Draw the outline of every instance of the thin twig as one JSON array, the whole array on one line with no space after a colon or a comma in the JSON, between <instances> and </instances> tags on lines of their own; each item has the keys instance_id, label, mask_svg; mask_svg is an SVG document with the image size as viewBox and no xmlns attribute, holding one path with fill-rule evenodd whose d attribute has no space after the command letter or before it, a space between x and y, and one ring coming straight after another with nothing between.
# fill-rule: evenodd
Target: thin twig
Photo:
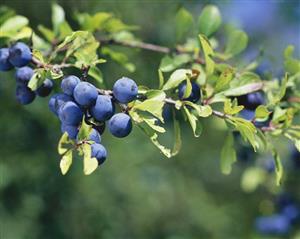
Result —
<instances>
[{"instance_id":1,"label":"thin twig","mask_svg":"<svg viewBox=\"0 0 300 239\"><path fill-rule=\"evenodd\" d=\"M36 65L36 66L40 68L51 69L57 70L58 69L67 68L73 66L72 64L65 64L67 63L59 64L54 64L44 63L37 59L38 58L32 57L32 63Z\"/></svg>"},{"instance_id":2,"label":"thin twig","mask_svg":"<svg viewBox=\"0 0 300 239\"><path fill-rule=\"evenodd\" d=\"M126 47L135 48L152 51L155 52L167 54L173 53L178 54L192 54L195 52L191 51L188 51L183 48L179 46L175 48L171 48L159 45L148 43L136 41L123 41L112 39L103 39L99 38L98 41L103 45L117 45ZM199 57L196 57L195 62L201 64L205 64L205 60Z\"/></svg>"}]
</instances>

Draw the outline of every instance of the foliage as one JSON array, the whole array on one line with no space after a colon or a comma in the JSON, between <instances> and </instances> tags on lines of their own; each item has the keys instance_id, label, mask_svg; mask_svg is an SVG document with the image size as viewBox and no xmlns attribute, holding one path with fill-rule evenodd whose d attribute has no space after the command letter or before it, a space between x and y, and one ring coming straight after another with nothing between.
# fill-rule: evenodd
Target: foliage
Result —
<instances>
[{"instance_id":1,"label":"foliage","mask_svg":"<svg viewBox=\"0 0 300 239\"><path fill-rule=\"evenodd\" d=\"M163 109L166 104L173 104L175 111L182 112L182 116L190 125L195 137L199 137L203 130L201 123L203 117L219 117L227 123L229 133L222 150L222 169L223 173L229 173L236 156L233 137L230 132L238 131L246 141L252 145L254 150L273 152L276 164L277 182L281 182L283 173L280 159L272 142L276 137L284 136L293 141L299 150L300 135L299 126L293 123L293 118L299 111L298 103L290 102L290 98L299 93L297 88L300 72L300 61L293 57L293 46L288 46L284 53L286 74L282 80L275 80L264 81L260 76L249 70L250 66L232 65L229 61L242 52L247 46L248 38L245 32L237 29L231 29L223 52L218 50L214 33L220 28L222 19L219 10L214 6L206 6L200 15L196 29L192 15L185 9L180 9L176 17L176 30L178 40L183 41L185 36L193 32L193 36L162 59L159 71L161 90L156 90L141 86L139 90L140 98L129 104L129 113L136 125L142 129L154 144L165 156L170 157L178 153L180 146L180 128L177 120L178 114L172 114L176 133L174 151L162 145L159 140L159 135L166 132L164 126ZM32 43L33 55L33 62L37 67L29 85L32 90L36 90L48 77L59 81L64 75L64 69L74 67L88 72L90 77L94 78L100 86L104 85L102 72L97 64L105 62L99 55L108 56L129 71L135 70L127 57L109 47L110 43L132 46L143 45L134 36L135 27L126 24L112 14L101 11L92 16L86 13L77 13L76 18L81 29L72 30L66 20L64 10L57 4L52 5L52 20L53 30L40 25L37 33L28 26L29 21L24 16L12 16L1 23L1 42L5 45L9 45L21 39ZM79 147L64 134L59 142L59 152L62 156L61 168L64 175L72 163L72 150L64 148L65 144L73 144L80 154L84 154L84 172L89 175L96 167L89 163L90 148L84 144ZM267 96L266 105L260 105L256 110L255 118L251 121L240 118L239 113L244 107L237 104L236 97L258 91L263 91ZM198 104L174 98L178 86L183 82L187 83L185 95L191 95L191 81L196 81L201 87L202 102ZM272 115L269 127L258 128L252 123ZM83 122L79 135L88 136ZM213 109L223 104L223 113ZM285 95L289 89L289 96ZM252 61L250 65L256 64Z\"/></svg>"}]
</instances>

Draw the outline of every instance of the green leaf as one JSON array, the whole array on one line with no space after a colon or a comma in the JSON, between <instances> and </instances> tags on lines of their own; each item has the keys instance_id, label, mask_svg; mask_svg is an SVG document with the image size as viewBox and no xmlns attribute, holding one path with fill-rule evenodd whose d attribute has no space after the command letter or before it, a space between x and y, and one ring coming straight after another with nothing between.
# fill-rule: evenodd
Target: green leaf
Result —
<instances>
[{"instance_id":1,"label":"green leaf","mask_svg":"<svg viewBox=\"0 0 300 239\"><path fill-rule=\"evenodd\" d=\"M237 30L230 33L228 41L226 46L225 53L231 56L236 55L243 51L247 46L248 42L248 37L246 33L242 31L238 30Z\"/></svg>"},{"instance_id":2,"label":"green leaf","mask_svg":"<svg viewBox=\"0 0 300 239\"><path fill-rule=\"evenodd\" d=\"M272 153L275 161L275 165L276 181L277 185L281 185L282 181L283 173L283 168L280 157L278 153L274 148Z\"/></svg>"},{"instance_id":3,"label":"green leaf","mask_svg":"<svg viewBox=\"0 0 300 239\"><path fill-rule=\"evenodd\" d=\"M294 50L296 48L292 45L288 45L284 51L284 56L287 60L288 59L293 57Z\"/></svg>"},{"instance_id":4,"label":"green leaf","mask_svg":"<svg viewBox=\"0 0 300 239\"><path fill-rule=\"evenodd\" d=\"M178 54L180 55L176 55L172 57L171 57L168 55L164 56L161 61L160 66L161 67L159 67L162 72L168 72L172 71L185 64L191 61L192 59L191 55L187 54Z\"/></svg>"},{"instance_id":5,"label":"green leaf","mask_svg":"<svg viewBox=\"0 0 300 239\"><path fill-rule=\"evenodd\" d=\"M58 33L59 28L60 24L62 24L65 20L65 13L62 7L59 5L55 3L53 3L52 6L52 22L53 28L55 33Z\"/></svg>"},{"instance_id":6,"label":"green leaf","mask_svg":"<svg viewBox=\"0 0 300 239\"><path fill-rule=\"evenodd\" d=\"M65 132L60 139L58 145L58 152L60 155L64 154L69 150L73 148L73 143L69 138L67 133Z\"/></svg>"},{"instance_id":7,"label":"green leaf","mask_svg":"<svg viewBox=\"0 0 300 239\"><path fill-rule=\"evenodd\" d=\"M77 31L75 32L74 32L70 35L66 37L64 41L56 48L56 52L64 50L67 48L67 53L66 51L65 59L69 58L69 57L73 56L76 58L75 67L80 68L89 66L93 66L99 63L102 63L103 61L98 59L97 50L99 46L99 43L94 37L91 33L84 31Z\"/></svg>"},{"instance_id":8,"label":"green leaf","mask_svg":"<svg viewBox=\"0 0 300 239\"><path fill-rule=\"evenodd\" d=\"M99 84L101 86L103 86L104 83L103 79L103 75L100 69L96 66L93 66L89 68L88 75L95 79Z\"/></svg>"},{"instance_id":9,"label":"green leaf","mask_svg":"<svg viewBox=\"0 0 300 239\"><path fill-rule=\"evenodd\" d=\"M143 126L142 124L138 124L138 127L149 137L151 141L166 157L170 158L172 155L171 150L161 144L158 140L158 134L153 131L153 130L148 127Z\"/></svg>"},{"instance_id":10,"label":"green leaf","mask_svg":"<svg viewBox=\"0 0 300 239\"><path fill-rule=\"evenodd\" d=\"M0 26L8 19L12 17L16 14L14 10L6 6L1 6L0 9Z\"/></svg>"},{"instance_id":11,"label":"green leaf","mask_svg":"<svg viewBox=\"0 0 300 239\"><path fill-rule=\"evenodd\" d=\"M197 117L189 111L189 109L185 106L183 106L184 112L190 124L193 131L195 137L199 137L201 134L203 129L201 124Z\"/></svg>"},{"instance_id":12,"label":"green leaf","mask_svg":"<svg viewBox=\"0 0 300 239\"><path fill-rule=\"evenodd\" d=\"M189 101L185 101L184 104L187 105L191 106L195 111L199 117L210 117L208 116L212 115L212 108L208 105L204 105L204 106L196 104L193 103Z\"/></svg>"},{"instance_id":13,"label":"green leaf","mask_svg":"<svg viewBox=\"0 0 300 239\"><path fill-rule=\"evenodd\" d=\"M122 22L120 19L116 18L111 18L107 21L106 20L105 25L103 25L103 30L112 33L114 33L122 31L131 30L138 30L139 28L140 27L128 25Z\"/></svg>"},{"instance_id":14,"label":"green leaf","mask_svg":"<svg viewBox=\"0 0 300 239\"><path fill-rule=\"evenodd\" d=\"M214 52L212 48L208 39L203 35L199 35L200 41L204 55L206 66L206 71L207 75L211 75L214 71L215 66L215 62L213 61L212 57L214 54Z\"/></svg>"},{"instance_id":15,"label":"green leaf","mask_svg":"<svg viewBox=\"0 0 300 239\"><path fill-rule=\"evenodd\" d=\"M91 155L91 145L90 145L86 143L81 146L81 151L82 149L84 157L83 161L83 165L84 169L83 170L85 175L89 175L95 171L98 167L98 162L96 158L92 158Z\"/></svg>"},{"instance_id":16,"label":"green leaf","mask_svg":"<svg viewBox=\"0 0 300 239\"><path fill-rule=\"evenodd\" d=\"M6 33L11 33L16 32L20 30L24 27L28 25L28 21L29 22L27 18L22 16L16 15L18 16L14 16L6 20L0 27L1 31L0 32L0 37Z\"/></svg>"},{"instance_id":17,"label":"green leaf","mask_svg":"<svg viewBox=\"0 0 300 239\"><path fill-rule=\"evenodd\" d=\"M93 32L96 30L102 30L109 19L110 19L114 16L110 13L103 12L99 12L92 16L86 13L78 13L76 16L79 23L81 27L81 29Z\"/></svg>"},{"instance_id":18,"label":"green leaf","mask_svg":"<svg viewBox=\"0 0 300 239\"><path fill-rule=\"evenodd\" d=\"M261 82L256 82L258 83L253 83L241 86L236 88L232 88L225 91L222 93L226 96L238 96L248 94L262 89L263 87L263 83Z\"/></svg>"},{"instance_id":19,"label":"green leaf","mask_svg":"<svg viewBox=\"0 0 300 239\"><path fill-rule=\"evenodd\" d=\"M42 25L38 25L38 29L42 34L45 39L50 42L52 42L55 38L55 34L51 29L47 28L46 27Z\"/></svg>"},{"instance_id":20,"label":"green leaf","mask_svg":"<svg viewBox=\"0 0 300 239\"><path fill-rule=\"evenodd\" d=\"M72 160L73 152L74 151L70 150L66 152L63 156L60 162L60 168L63 175L65 175L68 171L72 163Z\"/></svg>"},{"instance_id":21,"label":"green leaf","mask_svg":"<svg viewBox=\"0 0 300 239\"><path fill-rule=\"evenodd\" d=\"M233 123L235 127L240 133L244 139L248 141L252 146L255 152L256 152L259 145L257 141L256 135L257 131L255 126L250 122L242 118L234 117L233 117L229 120L231 120L231 123Z\"/></svg>"},{"instance_id":22,"label":"green leaf","mask_svg":"<svg viewBox=\"0 0 300 239\"><path fill-rule=\"evenodd\" d=\"M85 118L84 116L81 124L80 129L77 136L77 141L79 142L85 140L87 140L91 132L92 128L93 127L89 125L85 122Z\"/></svg>"},{"instance_id":23,"label":"green leaf","mask_svg":"<svg viewBox=\"0 0 300 239\"><path fill-rule=\"evenodd\" d=\"M191 95L192 91L192 85L190 79L186 79L186 88L184 93L183 98L187 98Z\"/></svg>"},{"instance_id":24,"label":"green leaf","mask_svg":"<svg viewBox=\"0 0 300 239\"><path fill-rule=\"evenodd\" d=\"M215 6L211 5L207 5L203 10L200 15L198 20L199 28L199 33L206 35L208 37L216 31L217 31L220 26L222 22L222 18L219 9Z\"/></svg>"},{"instance_id":25,"label":"green leaf","mask_svg":"<svg viewBox=\"0 0 300 239\"><path fill-rule=\"evenodd\" d=\"M244 106L240 105L241 106L236 105L232 105L232 103L230 99L226 99L224 103L224 113L230 115L234 115L238 113L242 110L243 110Z\"/></svg>"},{"instance_id":26,"label":"green leaf","mask_svg":"<svg viewBox=\"0 0 300 239\"><path fill-rule=\"evenodd\" d=\"M166 131L165 129L157 124L158 120L157 119L153 117L143 116L142 118L143 122L144 122L150 127L154 130L160 133L165 133Z\"/></svg>"},{"instance_id":27,"label":"green leaf","mask_svg":"<svg viewBox=\"0 0 300 239\"><path fill-rule=\"evenodd\" d=\"M175 17L176 31L176 37L177 41L179 41L186 38L186 36L190 31L193 27L194 22L193 21L193 17L185 8L181 8L177 13Z\"/></svg>"},{"instance_id":28,"label":"green leaf","mask_svg":"<svg viewBox=\"0 0 300 239\"><path fill-rule=\"evenodd\" d=\"M266 106L262 105L261 105L257 107L255 111L255 118L260 119L264 119L269 116L270 112L268 110Z\"/></svg>"},{"instance_id":29,"label":"green leaf","mask_svg":"<svg viewBox=\"0 0 300 239\"><path fill-rule=\"evenodd\" d=\"M28 84L28 87L33 91L35 91L38 87L42 85L45 80L49 75L49 72L43 69L38 69L40 70L36 70L36 71L30 80Z\"/></svg>"},{"instance_id":30,"label":"green leaf","mask_svg":"<svg viewBox=\"0 0 300 239\"><path fill-rule=\"evenodd\" d=\"M285 96L288 80L288 75L286 74L283 81L282 81L278 94L276 94L276 95L273 102L271 103L276 104L281 101L281 99Z\"/></svg>"},{"instance_id":31,"label":"green leaf","mask_svg":"<svg viewBox=\"0 0 300 239\"><path fill-rule=\"evenodd\" d=\"M230 82L233 78L233 76L234 70L230 67L226 67L228 68L225 68L221 74L217 82L215 89L216 92L218 92L222 90L223 90L228 87Z\"/></svg>"},{"instance_id":32,"label":"green leaf","mask_svg":"<svg viewBox=\"0 0 300 239\"><path fill-rule=\"evenodd\" d=\"M154 99L149 99L144 101L140 103L136 103L131 110L135 111L137 110L141 111L148 112L159 119L163 122L162 112L164 104L164 103L163 99L158 99L152 98ZM164 97L165 99L165 95L164 93Z\"/></svg>"},{"instance_id":33,"label":"green leaf","mask_svg":"<svg viewBox=\"0 0 300 239\"><path fill-rule=\"evenodd\" d=\"M62 40L69 35L71 35L73 31L71 27L68 23L69 22L63 21L59 26L59 34L58 39L61 40Z\"/></svg>"},{"instance_id":34,"label":"green leaf","mask_svg":"<svg viewBox=\"0 0 300 239\"><path fill-rule=\"evenodd\" d=\"M163 87L163 90L168 90L176 88L179 84L185 80L190 76L192 75L192 71L187 69L179 69L175 71L171 74L171 75L169 79L165 84Z\"/></svg>"},{"instance_id":35,"label":"green leaf","mask_svg":"<svg viewBox=\"0 0 300 239\"><path fill-rule=\"evenodd\" d=\"M110 48L106 47L103 47L102 50L102 54L107 55L113 60L119 64L123 67L130 72L134 72L135 70L135 66L131 63L130 63L128 58L126 54L124 53L115 51Z\"/></svg>"},{"instance_id":36,"label":"green leaf","mask_svg":"<svg viewBox=\"0 0 300 239\"><path fill-rule=\"evenodd\" d=\"M181 138L181 133L179 121L178 121L175 116L175 112L173 109L173 119L174 129L174 133L175 137L174 144L171 155L174 156L178 154L180 150L182 145Z\"/></svg>"},{"instance_id":37,"label":"green leaf","mask_svg":"<svg viewBox=\"0 0 300 239\"><path fill-rule=\"evenodd\" d=\"M232 165L235 161L236 163L236 152L234 148L234 139L232 133L229 133L225 140L221 153L221 170L223 174L230 174L232 169Z\"/></svg>"},{"instance_id":38,"label":"green leaf","mask_svg":"<svg viewBox=\"0 0 300 239\"><path fill-rule=\"evenodd\" d=\"M44 59L44 57L41 51L37 50L38 49L33 49L32 54L32 56L40 62L44 64L46 63Z\"/></svg>"},{"instance_id":39,"label":"green leaf","mask_svg":"<svg viewBox=\"0 0 300 239\"><path fill-rule=\"evenodd\" d=\"M164 84L164 78L163 73L159 68L158 72L159 78L159 89L163 89L162 88Z\"/></svg>"}]
</instances>

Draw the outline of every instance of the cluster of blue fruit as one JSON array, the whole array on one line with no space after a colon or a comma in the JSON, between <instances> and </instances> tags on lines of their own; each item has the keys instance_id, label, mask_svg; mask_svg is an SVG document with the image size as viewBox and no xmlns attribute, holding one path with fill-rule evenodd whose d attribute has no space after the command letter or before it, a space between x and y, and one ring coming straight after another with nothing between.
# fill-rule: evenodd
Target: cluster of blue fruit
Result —
<instances>
[{"instance_id":1,"label":"cluster of blue fruit","mask_svg":"<svg viewBox=\"0 0 300 239\"><path fill-rule=\"evenodd\" d=\"M51 79L46 79L40 87L36 91L32 91L28 86L28 83L32 77L34 73L33 69L27 65L31 62L32 58L32 54L30 49L25 43L19 42L8 48L0 48L0 71L9 71L15 67L17 68L15 76L17 84L16 91L16 98L18 102L24 105L31 103L35 99L36 95L41 96L39 97L44 97L48 96L51 92L53 88L53 83Z\"/></svg>"},{"instance_id":2,"label":"cluster of blue fruit","mask_svg":"<svg viewBox=\"0 0 300 239\"><path fill-rule=\"evenodd\" d=\"M278 213L274 214L270 216L262 216L257 218L255 222L255 226L257 231L262 234L266 235L283 236L288 234L294 227L298 227L300 220L300 208L298 204L293 200L289 194L283 194L278 197L276 201L276 205L278 209Z\"/></svg>"},{"instance_id":3,"label":"cluster of blue fruit","mask_svg":"<svg viewBox=\"0 0 300 239\"><path fill-rule=\"evenodd\" d=\"M94 120L93 129L88 139L96 142L92 144L92 157L96 157L99 163L102 164L105 160L107 156L107 151L101 143L101 134L103 133L105 126L105 122L108 121L108 128L112 135L121 138L125 137L130 134L132 127L132 122L130 116L125 112L115 114L115 103L122 104L126 104L136 99L138 92L138 85L131 79L124 77L116 81L113 87L112 94L102 94L95 86L88 82L82 81L77 77L73 75L71 75L64 78L61 83L61 88L63 93L54 94L49 101L49 107L52 112L58 116L61 122L61 128L62 132L67 132L69 138L76 140L83 117L85 116L86 120Z\"/></svg>"}]
</instances>

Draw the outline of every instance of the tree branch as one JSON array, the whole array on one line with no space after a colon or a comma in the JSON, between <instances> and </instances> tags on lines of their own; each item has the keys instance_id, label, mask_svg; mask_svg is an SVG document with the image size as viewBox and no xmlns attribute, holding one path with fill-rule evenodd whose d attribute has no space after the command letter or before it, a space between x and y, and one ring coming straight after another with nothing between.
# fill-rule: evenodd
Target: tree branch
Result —
<instances>
[{"instance_id":1,"label":"tree branch","mask_svg":"<svg viewBox=\"0 0 300 239\"><path fill-rule=\"evenodd\" d=\"M135 41L123 41L112 39L104 39L98 38L98 40L101 44L106 45L117 45L126 47L142 49L165 54L175 53L176 54L190 54L194 53L192 51L188 51L179 46L173 49L168 47L143 42ZM195 63L196 62L200 64L205 64L205 61L200 56L195 59Z\"/></svg>"}]
</instances>

